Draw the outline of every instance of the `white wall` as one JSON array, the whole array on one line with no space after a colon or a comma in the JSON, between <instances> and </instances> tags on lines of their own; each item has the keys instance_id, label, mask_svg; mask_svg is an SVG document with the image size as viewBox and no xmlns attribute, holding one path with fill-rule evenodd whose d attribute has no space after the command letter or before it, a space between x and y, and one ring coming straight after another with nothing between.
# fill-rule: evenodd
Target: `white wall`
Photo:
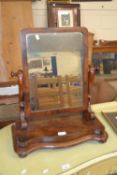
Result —
<instances>
[{"instance_id":1,"label":"white wall","mask_svg":"<svg viewBox=\"0 0 117 175\"><path fill-rule=\"evenodd\" d=\"M46 0L40 0L42 1L37 1L32 3L32 10L33 14L34 26L37 27L47 27L48 26L47 17L47 4Z\"/></svg>"},{"instance_id":2,"label":"white wall","mask_svg":"<svg viewBox=\"0 0 117 175\"><path fill-rule=\"evenodd\" d=\"M108 2L95 2L85 3L81 3L81 24L82 26L86 26L88 29L90 31L94 33L95 33L95 38L98 39L116 40L117 40L117 0Z\"/></svg>"},{"instance_id":3,"label":"white wall","mask_svg":"<svg viewBox=\"0 0 117 175\"><path fill-rule=\"evenodd\" d=\"M81 26L83 26L87 27L89 31L94 33L95 34L95 38L93 39L98 39L113 40L117 40L117 0L111 0L113 1L101 2L83 2L78 4L80 4L81 12ZM33 11L34 25L36 27L47 27L47 11L46 0L42 0L40 1L34 2L32 6Z\"/></svg>"}]
</instances>

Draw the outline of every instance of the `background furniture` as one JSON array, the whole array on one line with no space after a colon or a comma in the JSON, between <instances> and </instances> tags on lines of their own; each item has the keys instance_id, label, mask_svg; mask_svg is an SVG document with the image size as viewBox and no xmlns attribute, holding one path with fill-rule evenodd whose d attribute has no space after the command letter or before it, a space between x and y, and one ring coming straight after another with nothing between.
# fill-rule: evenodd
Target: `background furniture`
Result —
<instances>
[{"instance_id":1,"label":"background furniture","mask_svg":"<svg viewBox=\"0 0 117 175\"><path fill-rule=\"evenodd\" d=\"M107 102L117 100L117 82L115 80L111 79L111 81L106 81L104 78L100 77L95 77L95 79L90 89L91 101L92 104L99 103Z\"/></svg>"},{"instance_id":2,"label":"background furniture","mask_svg":"<svg viewBox=\"0 0 117 175\"><path fill-rule=\"evenodd\" d=\"M92 61L93 67L94 65L95 75L94 82L91 88L91 102L94 103L99 103L112 101L117 99L117 55L117 40L113 41L99 40L100 41L95 41L93 46Z\"/></svg>"},{"instance_id":3,"label":"background furniture","mask_svg":"<svg viewBox=\"0 0 117 175\"><path fill-rule=\"evenodd\" d=\"M18 119L19 115L19 111L18 96L19 92L18 91L18 86L16 82L3 82L1 83L0 84L0 128L1 128L13 122Z\"/></svg>"},{"instance_id":4,"label":"background furniture","mask_svg":"<svg viewBox=\"0 0 117 175\"><path fill-rule=\"evenodd\" d=\"M93 47L92 62L94 66L96 75L99 76L103 77L105 79L110 79L108 80L115 79L117 78L117 41L115 40L116 41L111 41L99 40L99 42L95 42L95 45L94 43Z\"/></svg>"},{"instance_id":5,"label":"background furniture","mask_svg":"<svg viewBox=\"0 0 117 175\"><path fill-rule=\"evenodd\" d=\"M94 46L93 47L94 53L97 53L100 52L98 53L103 52L116 52L117 50L117 40L111 40L113 41L105 40L100 40L98 41L94 41Z\"/></svg>"},{"instance_id":6,"label":"background furniture","mask_svg":"<svg viewBox=\"0 0 117 175\"><path fill-rule=\"evenodd\" d=\"M74 146L69 148L50 150L46 149L46 150L42 149L35 152L34 152L27 157L23 159L19 158L13 149L12 135L11 130L11 125L6 127L1 130L0 131L0 145L1 151L0 162L1 166L0 167L0 171L1 173L6 175L7 174L11 175L13 174L17 175L22 174L26 174L30 175L39 174L39 175L44 174L53 175L57 174L66 175L75 175L79 173L79 175L86 175L88 172L97 175L102 174L100 175L104 175L108 174L113 171L117 172L117 163L116 165L117 159L117 135L113 130L109 124L102 115L102 111L116 111L117 107L117 102L111 102L107 103L92 105L92 110L95 112L99 119L104 125L108 133L109 137L109 139L103 144L93 141L88 141L79 145Z\"/></svg>"}]
</instances>

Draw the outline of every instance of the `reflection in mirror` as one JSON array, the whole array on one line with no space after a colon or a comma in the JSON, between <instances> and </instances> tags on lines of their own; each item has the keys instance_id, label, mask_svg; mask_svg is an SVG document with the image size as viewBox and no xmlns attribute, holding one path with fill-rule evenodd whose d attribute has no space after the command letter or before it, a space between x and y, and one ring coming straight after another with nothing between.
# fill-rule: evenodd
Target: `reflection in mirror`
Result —
<instances>
[{"instance_id":1,"label":"reflection in mirror","mask_svg":"<svg viewBox=\"0 0 117 175\"><path fill-rule=\"evenodd\" d=\"M78 107L83 106L83 66L84 50L83 37L82 33L74 32L65 33L59 32L61 33L39 33L27 34L26 39L27 51L27 55L30 84L30 94L31 110L37 110L54 109L59 108Z\"/></svg>"}]
</instances>

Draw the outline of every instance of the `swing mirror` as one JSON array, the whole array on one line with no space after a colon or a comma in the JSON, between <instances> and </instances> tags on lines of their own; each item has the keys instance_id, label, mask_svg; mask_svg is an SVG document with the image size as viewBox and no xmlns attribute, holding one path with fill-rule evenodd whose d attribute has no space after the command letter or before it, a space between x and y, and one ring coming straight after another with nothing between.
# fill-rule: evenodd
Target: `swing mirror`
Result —
<instances>
[{"instance_id":1,"label":"swing mirror","mask_svg":"<svg viewBox=\"0 0 117 175\"><path fill-rule=\"evenodd\" d=\"M90 110L90 105L88 105L88 58L87 39L88 33L85 28L74 28L60 29L51 28L47 29L26 29L22 31L22 45L23 67L23 73L19 73L20 100L19 104L20 108L20 119L12 127L12 134L13 136L14 150L20 155L18 156L23 157L35 150L42 148L63 148L75 145L88 140L92 139L103 142L106 141L107 137L104 127L100 122Z\"/></svg>"}]
</instances>

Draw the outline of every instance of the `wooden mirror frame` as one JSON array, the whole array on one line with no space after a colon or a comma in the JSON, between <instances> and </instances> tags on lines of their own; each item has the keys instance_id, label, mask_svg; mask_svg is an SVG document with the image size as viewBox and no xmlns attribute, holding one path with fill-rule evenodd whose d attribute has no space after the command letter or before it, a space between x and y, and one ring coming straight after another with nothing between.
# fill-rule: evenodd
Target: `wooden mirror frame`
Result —
<instances>
[{"instance_id":1,"label":"wooden mirror frame","mask_svg":"<svg viewBox=\"0 0 117 175\"><path fill-rule=\"evenodd\" d=\"M31 152L36 150L40 148L63 148L72 146L88 140L93 139L101 142L105 142L107 138L107 134L104 127L101 123L91 111L89 97L89 85L90 73L88 66L88 32L86 28L76 27L78 28L57 28L35 29L37 28L29 29L24 29L21 34L22 40L22 47L23 67L23 71L19 71L19 94L20 118L12 127L12 132L13 138L14 148L20 157L24 157ZM30 88L28 68L27 58L26 41L26 34L40 33L54 33L79 32L83 34L84 54L84 71L83 90L84 106L79 108L80 107L71 107L58 109L54 109L38 111L32 111L30 101ZM50 125L51 129L47 127ZM49 119L45 120L45 117Z\"/></svg>"},{"instance_id":2,"label":"wooden mirror frame","mask_svg":"<svg viewBox=\"0 0 117 175\"><path fill-rule=\"evenodd\" d=\"M84 28L78 27L80 28L55 28L37 29L39 28L30 29L26 30L28 29L22 31L22 45L23 53L22 51L23 65L23 76L25 81L23 83L24 88L22 89L26 90L25 94L27 94L27 97L25 101L27 108L25 109L26 115L27 116L36 116L36 118L39 114L43 115L47 115L48 111L48 110L45 111L32 111L30 106L30 102L29 98L30 90L29 84L30 84L29 80L28 69L27 55L26 44L26 35L31 33L32 34L39 33L37 32L44 33L54 33L75 32L79 32L83 34L84 38L83 40L85 47L84 52L85 50L84 57L84 64L83 69L84 67L83 83L84 85L83 96L84 94L83 99L84 103L83 107L74 108L58 109L49 110L50 112L51 110L51 114L56 114L58 112L71 112L69 111L76 112L87 111L88 107L88 73L87 75L88 69L88 39L87 41L88 34L86 29Z\"/></svg>"}]
</instances>

